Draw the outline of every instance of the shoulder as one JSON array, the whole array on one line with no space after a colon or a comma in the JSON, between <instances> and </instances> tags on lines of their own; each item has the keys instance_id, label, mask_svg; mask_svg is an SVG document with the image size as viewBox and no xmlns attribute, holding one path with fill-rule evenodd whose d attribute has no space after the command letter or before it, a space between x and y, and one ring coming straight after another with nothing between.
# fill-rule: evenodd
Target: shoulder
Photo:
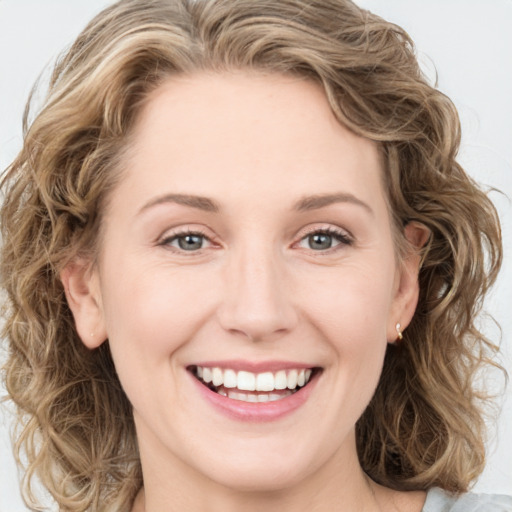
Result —
<instances>
[{"instance_id":1,"label":"shoulder","mask_svg":"<svg viewBox=\"0 0 512 512\"><path fill-rule=\"evenodd\" d=\"M426 501L424 506L422 512L512 512L512 496L468 493L459 495L454 495L438 488L433 488L428 492Z\"/></svg>"}]
</instances>

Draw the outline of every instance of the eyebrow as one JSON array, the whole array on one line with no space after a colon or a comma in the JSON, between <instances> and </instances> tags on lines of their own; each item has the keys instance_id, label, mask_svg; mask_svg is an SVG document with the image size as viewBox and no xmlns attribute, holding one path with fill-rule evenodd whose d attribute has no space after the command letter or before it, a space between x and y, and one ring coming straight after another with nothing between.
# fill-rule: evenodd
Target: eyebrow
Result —
<instances>
[{"instance_id":1,"label":"eyebrow","mask_svg":"<svg viewBox=\"0 0 512 512\"><path fill-rule=\"evenodd\" d=\"M335 193L333 194L323 194L303 197L294 205L294 209L298 211L309 211L322 208L337 203L348 203L363 207L366 211L372 215L374 215L372 208L366 203L349 193Z\"/></svg>"},{"instance_id":2,"label":"eyebrow","mask_svg":"<svg viewBox=\"0 0 512 512\"><path fill-rule=\"evenodd\" d=\"M322 208L337 203L350 203L364 208L369 214L375 214L369 205L350 193L335 193L333 194L322 194L309 196L305 196L295 203L292 209L300 212L309 211ZM218 203L211 199L206 197L187 194L167 194L158 197L145 204L141 209L140 212L144 211L154 206L167 203L173 203L198 209L203 211L217 213L221 210Z\"/></svg>"},{"instance_id":3,"label":"eyebrow","mask_svg":"<svg viewBox=\"0 0 512 512\"><path fill-rule=\"evenodd\" d=\"M209 198L205 197L186 194L167 194L158 197L145 204L141 209L140 212L144 211L154 206L167 203L174 203L198 209L203 211L216 213L220 211L220 207L216 202Z\"/></svg>"}]
</instances>

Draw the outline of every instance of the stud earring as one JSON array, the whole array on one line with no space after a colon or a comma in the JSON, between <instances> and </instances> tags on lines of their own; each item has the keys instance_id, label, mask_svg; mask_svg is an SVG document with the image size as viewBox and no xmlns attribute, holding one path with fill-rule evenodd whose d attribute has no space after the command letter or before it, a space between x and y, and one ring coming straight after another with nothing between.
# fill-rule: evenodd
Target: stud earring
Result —
<instances>
[{"instance_id":1,"label":"stud earring","mask_svg":"<svg viewBox=\"0 0 512 512\"><path fill-rule=\"evenodd\" d=\"M397 323L395 327L397 332L399 342L403 340L403 336L401 328L401 324L399 323Z\"/></svg>"}]
</instances>

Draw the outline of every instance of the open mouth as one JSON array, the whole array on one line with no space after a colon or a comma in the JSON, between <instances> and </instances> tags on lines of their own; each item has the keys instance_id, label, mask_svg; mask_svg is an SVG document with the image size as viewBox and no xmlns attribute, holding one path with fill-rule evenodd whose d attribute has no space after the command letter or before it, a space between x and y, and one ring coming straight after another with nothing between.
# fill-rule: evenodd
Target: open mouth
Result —
<instances>
[{"instance_id":1,"label":"open mouth","mask_svg":"<svg viewBox=\"0 0 512 512\"><path fill-rule=\"evenodd\" d=\"M255 403L277 401L290 396L306 386L322 370L318 367L281 370L274 372L253 373L246 371L238 371L231 369L224 369L217 367L205 367L193 365L187 368L200 382L214 392L231 399Z\"/></svg>"}]
</instances>

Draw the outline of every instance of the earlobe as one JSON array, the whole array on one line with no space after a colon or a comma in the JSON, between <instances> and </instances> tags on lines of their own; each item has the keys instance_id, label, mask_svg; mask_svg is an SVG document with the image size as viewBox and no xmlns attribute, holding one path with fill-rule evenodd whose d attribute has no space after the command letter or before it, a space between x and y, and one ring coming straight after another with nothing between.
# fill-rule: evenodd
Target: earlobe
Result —
<instances>
[{"instance_id":1,"label":"earlobe","mask_svg":"<svg viewBox=\"0 0 512 512\"><path fill-rule=\"evenodd\" d=\"M91 268L90 262L82 259L75 259L66 266L60 275L64 288L66 298L73 315L77 332L82 341L88 348L93 349L98 347L106 340L107 336L104 319L98 275L96 271Z\"/></svg>"},{"instance_id":2,"label":"earlobe","mask_svg":"<svg viewBox=\"0 0 512 512\"><path fill-rule=\"evenodd\" d=\"M419 282L418 278L422 257L422 249L427 242L430 236L430 230L425 226L417 222L410 222L404 229L404 235L408 243L408 247L399 269L399 279L388 327L388 341L393 342L403 337L402 333L410 323L416 309L419 296Z\"/></svg>"}]
</instances>

